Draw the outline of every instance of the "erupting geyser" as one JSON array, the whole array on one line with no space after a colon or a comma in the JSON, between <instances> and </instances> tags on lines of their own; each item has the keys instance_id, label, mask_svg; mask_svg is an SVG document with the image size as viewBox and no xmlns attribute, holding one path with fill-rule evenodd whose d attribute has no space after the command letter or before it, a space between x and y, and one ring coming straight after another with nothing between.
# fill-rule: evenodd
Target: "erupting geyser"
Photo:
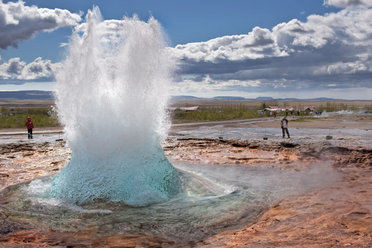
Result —
<instances>
[{"instance_id":1,"label":"erupting geyser","mask_svg":"<svg viewBox=\"0 0 372 248\"><path fill-rule=\"evenodd\" d=\"M56 77L57 81L57 106L60 118L65 127L68 143L72 151L70 163L52 180L51 195L55 197L79 204L100 200L120 202L135 206L143 206L166 200L179 192L181 186L177 171L168 161L160 145L166 134L168 127L166 108L168 97L168 86L174 64L167 52L160 24L153 17L146 23L134 17L121 20L102 21L97 7L87 13L87 22L83 24L74 32L69 45L68 55Z\"/></svg>"}]
</instances>

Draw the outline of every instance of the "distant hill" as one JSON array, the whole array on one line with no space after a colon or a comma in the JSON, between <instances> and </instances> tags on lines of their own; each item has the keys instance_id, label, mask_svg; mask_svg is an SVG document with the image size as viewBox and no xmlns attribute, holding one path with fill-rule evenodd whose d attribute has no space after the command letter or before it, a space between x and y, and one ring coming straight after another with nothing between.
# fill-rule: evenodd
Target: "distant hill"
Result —
<instances>
[{"instance_id":1,"label":"distant hill","mask_svg":"<svg viewBox=\"0 0 372 248\"><path fill-rule=\"evenodd\" d=\"M53 100L54 98L53 92L51 91L45 91L32 90L28 91L0 91L0 99L6 99L13 100L11 99L18 100Z\"/></svg>"},{"instance_id":2,"label":"distant hill","mask_svg":"<svg viewBox=\"0 0 372 248\"><path fill-rule=\"evenodd\" d=\"M312 98L308 100L321 101L333 101L338 100L342 100L344 99L330 98L325 97L322 97L318 98Z\"/></svg>"},{"instance_id":3,"label":"distant hill","mask_svg":"<svg viewBox=\"0 0 372 248\"><path fill-rule=\"evenodd\" d=\"M185 95L180 95L176 96L171 96L171 98L176 100L185 99L198 99L198 97Z\"/></svg>"},{"instance_id":4,"label":"distant hill","mask_svg":"<svg viewBox=\"0 0 372 248\"><path fill-rule=\"evenodd\" d=\"M264 96L255 98L249 98L233 96L218 96L211 98L213 99L232 100L249 100L268 101L300 101L304 100L309 101L328 101L341 100L343 99L328 98L324 97L318 98L309 98L305 99L293 98L276 98Z\"/></svg>"},{"instance_id":5,"label":"distant hill","mask_svg":"<svg viewBox=\"0 0 372 248\"><path fill-rule=\"evenodd\" d=\"M257 97L256 100L260 100L265 101L276 100L274 98L270 97Z\"/></svg>"},{"instance_id":6,"label":"distant hill","mask_svg":"<svg viewBox=\"0 0 372 248\"><path fill-rule=\"evenodd\" d=\"M213 99L217 99L230 100L243 100L247 99L243 97L229 96L215 96L217 97L213 97Z\"/></svg>"},{"instance_id":7,"label":"distant hill","mask_svg":"<svg viewBox=\"0 0 372 248\"><path fill-rule=\"evenodd\" d=\"M343 99L328 98L324 97L316 98L303 99L295 98L276 98L265 96L254 98L249 98L234 96L218 96L211 98L203 98L187 95L181 95L177 96L172 96L171 99L176 100L194 100L198 99L203 100L203 99L230 100L246 100L269 101L328 101L341 100ZM53 91L47 91L31 90L29 91L0 91L0 99L5 100L53 100L55 99Z\"/></svg>"},{"instance_id":8,"label":"distant hill","mask_svg":"<svg viewBox=\"0 0 372 248\"><path fill-rule=\"evenodd\" d=\"M324 97L316 98L308 98L304 99L296 98L282 98L264 97L258 97L254 99L256 100L265 101L329 101L342 100L344 99L328 98Z\"/></svg>"},{"instance_id":9,"label":"distant hill","mask_svg":"<svg viewBox=\"0 0 372 248\"><path fill-rule=\"evenodd\" d=\"M223 100L246 100L267 101L331 101L342 100L344 99L330 98L325 97L313 98L303 98L305 99L299 98L275 98L267 96L263 96L255 98L249 98L234 96L218 96L210 98L203 98L192 96L184 95L180 95L182 96L172 96L172 99L177 100L198 99L206 99L206 100L210 99Z\"/></svg>"}]
</instances>

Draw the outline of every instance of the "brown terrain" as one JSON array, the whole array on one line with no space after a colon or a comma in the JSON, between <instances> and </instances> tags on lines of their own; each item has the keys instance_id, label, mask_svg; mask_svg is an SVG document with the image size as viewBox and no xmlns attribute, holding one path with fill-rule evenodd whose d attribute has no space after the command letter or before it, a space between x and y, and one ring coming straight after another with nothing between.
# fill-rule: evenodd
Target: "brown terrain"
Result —
<instances>
[{"instance_id":1,"label":"brown terrain","mask_svg":"<svg viewBox=\"0 0 372 248\"><path fill-rule=\"evenodd\" d=\"M333 167L342 173L342 180L331 187L319 190L306 195L291 197L280 202L263 214L257 222L239 230L227 231L208 238L198 243L196 247L372 247L372 148L361 148L335 147L325 143L319 143L303 145L298 145L287 142L273 142L209 140L191 139L177 142L169 148L173 154L182 154L181 160L190 161L199 160L204 162L229 164L236 163L252 166L267 166L282 165L281 169L291 169L298 170L318 161L331 159Z\"/></svg>"},{"instance_id":2,"label":"brown terrain","mask_svg":"<svg viewBox=\"0 0 372 248\"><path fill-rule=\"evenodd\" d=\"M329 161L334 169L341 174L341 178L329 187L315 190L305 194L287 197L276 204L260 215L255 222L234 230L228 230L199 241L186 244L178 244L172 241L140 233L136 234L110 235L97 238L92 230L73 232L60 232L45 228L40 228L15 221L7 216L6 212L0 207L0 247L372 247L372 145L361 146L346 142L334 143L325 139L308 142L296 142L296 140L242 140L187 138L169 138L164 144L165 153L171 162L197 162L201 164L216 164L272 167L277 166L282 170L291 170L298 171L318 162ZM55 143L20 143L0 144L0 191L8 186L31 180L39 177L58 173L68 161L70 150L65 147L65 142L62 140ZM299 122L290 122L290 128L358 128L368 130L372 130L372 121L370 115L348 117L330 117ZM225 125L252 127L278 127L279 119L271 119L265 122L256 124L226 123Z\"/></svg>"}]
</instances>

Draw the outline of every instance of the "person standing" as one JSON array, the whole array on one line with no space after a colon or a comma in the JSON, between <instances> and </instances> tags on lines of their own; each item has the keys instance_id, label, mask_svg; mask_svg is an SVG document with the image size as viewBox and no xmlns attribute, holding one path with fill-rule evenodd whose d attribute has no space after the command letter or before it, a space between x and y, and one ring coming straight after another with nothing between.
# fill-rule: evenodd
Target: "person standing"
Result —
<instances>
[{"instance_id":1,"label":"person standing","mask_svg":"<svg viewBox=\"0 0 372 248\"><path fill-rule=\"evenodd\" d=\"M288 121L286 117L284 117L281 121L281 125L283 138L285 138L285 132L287 135L289 139L290 137L288 129Z\"/></svg>"},{"instance_id":2,"label":"person standing","mask_svg":"<svg viewBox=\"0 0 372 248\"><path fill-rule=\"evenodd\" d=\"M28 131L28 139L33 139L33 135L32 133L34 126L30 116L28 116L25 125L27 127Z\"/></svg>"}]
</instances>

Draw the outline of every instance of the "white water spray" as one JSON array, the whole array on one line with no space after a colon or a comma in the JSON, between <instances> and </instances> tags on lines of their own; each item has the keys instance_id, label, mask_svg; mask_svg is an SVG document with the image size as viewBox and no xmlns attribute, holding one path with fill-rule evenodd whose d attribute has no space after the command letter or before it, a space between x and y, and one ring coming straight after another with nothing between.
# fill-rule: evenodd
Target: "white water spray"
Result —
<instances>
[{"instance_id":1,"label":"white water spray","mask_svg":"<svg viewBox=\"0 0 372 248\"><path fill-rule=\"evenodd\" d=\"M64 170L53 179L51 193L55 197L81 204L96 200L121 201L133 206L142 206L166 200L179 191L180 185L177 172L166 158L160 144L165 137L169 126L166 116L166 107L169 95L168 88L174 64L167 53L160 24L153 17L146 23L135 17L121 20L102 21L98 7L87 13L87 21L73 34L69 46L68 56L57 75L57 106L60 118L64 125L68 143L72 150L71 160Z\"/></svg>"}]
</instances>

